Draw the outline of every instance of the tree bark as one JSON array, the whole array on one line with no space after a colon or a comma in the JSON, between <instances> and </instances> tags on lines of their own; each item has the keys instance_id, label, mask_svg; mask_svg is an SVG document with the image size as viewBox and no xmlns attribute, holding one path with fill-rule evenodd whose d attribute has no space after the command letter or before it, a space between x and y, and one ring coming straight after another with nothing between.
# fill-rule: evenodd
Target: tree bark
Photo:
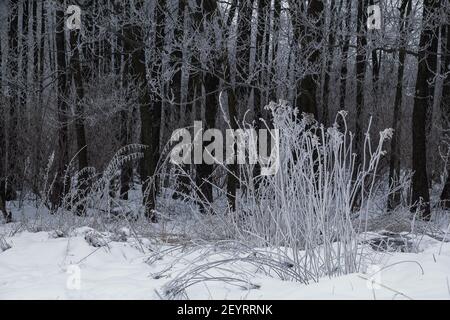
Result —
<instances>
[{"instance_id":1,"label":"tree bark","mask_svg":"<svg viewBox=\"0 0 450 320\"><path fill-rule=\"evenodd\" d=\"M446 78L444 80L443 90L443 94L441 102L441 111L443 115L444 121L444 127L446 130L444 133L444 139L448 145L447 144L447 148L450 148L450 23L447 23L442 29L446 31L443 34L443 39L442 43L444 56L442 65L443 67L443 74L446 74ZM443 208L450 209L450 159L447 159L446 165L447 177L444 187L440 196ZM450 154L450 150L448 150L448 154Z\"/></svg>"},{"instance_id":2,"label":"tree bark","mask_svg":"<svg viewBox=\"0 0 450 320\"><path fill-rule=\"evenodd\" d=\"M88 149L86 137L86 132L84 122L84 93L83 80L80 59L80 48L81 44L79 31L75 29L70 32L70 39L72 55L70 60L72 77L75 85L76 99L75 127L77 142L78 166L78 170L81 171L89 166L88 157ZM78 192L80 196L80 200L83 199L87 192L89 186L86 173L79 176L78 187ZM84 214L84 205L80 204L77 208L77 212L80 216Z\"/></svg>"},{"instance_id":3,"label":"tree bark","mask_svg":"<svg viewBox=\"0 0 450 320\"><path fill-rule=\"evenodd\" d=\"M309 4L306 13L308 21L306 25L300 27L302 29L294 32L300 36L301 42L300 40L301 49L311 51L307 53L308 59L308 68L306 76L301 80L300 85L297 91L297 105L302 112L313 114L316 120L318 120L318 107L317 94L320 83L320 70L319 65L321 52L319 48L321 47L322 39L324 11L324 5L322 0L312 0Z\"/></svg>"},{"instance_id":4,"label":"tree bark","mask_svg":"<svg viewBox=\"0 0 450 320\"><path fill-rule=\"evenodd\" d=\"M396 208L400 204L401 198L401 190L396 190L400 178L401 160L401 149L400 147L402 123L401 124L402 116L403 88L403 81L405 66L407 38L407 33L409 21L408 18L411 12L412 6L412 0L403 0L400 12L400 28L399 32L400 36L399 63L398 68L396 92L394 106L394 112L392 126L394 130L394 134L391 140L390 167L389 172L389 182L391 185L393 190L388 199L388 210L390 211Z\"/></svg>"},{"instance_id":5,"label":"tree bark","mask_svg":"<svg viewBox=\"0 0 450 320\"><path fill-rule=\"evenodd\" d=\"M218 100L219 96L220 80L216 73L218 71L220 64L220 60L218 55L222 54L216 48L212 48L211 53L211 61L206 64L208 69L204 71L202 80L205 91L205 125L202 127L206 130L215 128L215 124L218 108ZM199 193L199 196L202 201L201 210L205 213L210 211L206 203L212 203L214 199L213 196L213 189L212 174L214 170L214 165L203 162L197 166L197 177ZM201 33L205 33L204 27L205 23L211 27L216 14L218 14L217 2L213 0L203 0L201 3L202 7L200 7L202 18L205 22L197 21ZM203 143L202 150L206 147L208 143ZM211 41L210 45L215 46L214 41Z\"/></svg>"},{"instance_id":6,"label":"tree bark","mask_svg":"<svg viewBox=\"0 0 450 320\"><path fill-rule=\"evenodd\" d=\"M248 105L249 95L248 80L249 74L250 54L250 45L251 41L250 36L252 13L252 1L241 1L238 7L238 16L236 42L236 84L232 78L231 71L232 67L231 62L226 70L226 78L228 83L233 85L228 91L228 112L231 130L238 130L239 112L240 104L245 105L249 108L252 107ZM227 198L229 207L231 211L235 211L236 207L236 201L237 191L239 184L239 166L237 165L236 148L236 144L234 144L234 163L228 165L227 180Z\"/></svg>"},{"instance_id":7,"label":"tree bark","mask_svg":"<svg viewBox=\"0 0 450 320\"><path fill-rule=\"evenodd\" d=\"M37 123L36 142L33 148L33 167L32 188L36 194L38 193L40 176L40 169L44 159L42 151L42 147L45 113L43 110L43 83L44 73L45 51L46 17L46 10L45 1L40 2L38 1L33 1L33 8L34 24L33 22L35 44L34 53L34 80L35 100L40 111L35 117ZM41 9L40 15L38 15L38 5ZM38 19L40 22L40 30L39 28Z\"/></svg>"},{"instance_id":8,"label":"tree bark","mask_svg":"<svg viewBox=\"0 0 450 320\"><path fill-rule=\"evenodd\" d=\"M340 110L346 110L346 89L347 85L348 63L348 54L350 46L350 42L351 38L350 29L351 18L352 0L346 0L346 11L347 15L346 19L344 19L342 29L345 34L342 39L343 43L342 54L342 63L340 73Z\"/></svg>"},{"instance_id":9,"label":"tree bark","mask_svg":"<svg viewBox=\"0 0 450 320\"><path fill-rule=\"evenodd\" d=\"M19 89L17 86L19 78L18 61L18 57L19 53L18 48L18 40L19 36L18 32L19 14L19 0L10 0L9 5L9 12L8 23L9 27L8 34L8 39L9 45L8 54L9 80L9 113L5 120L6 127L5 134L4 165L5 174L12 183L17 182L17 177L14 176L17 171L17 166L15 161L13 161L18 150L18 133L19 101Z\"/></svg>"},{"instance_id":10,"label":"tree bark","mask_svg":"<svg viewBox=\"0 0 450 320\"><path fill-rule=\"evenodd\" d=\"M356 92L356 108L355 131L355 149L357 156L358 165L361 164L362 151L362 135L364 100L364 86L367 61L366 46L367 48L367 14L366 10L367 6L367 0L363 0L358 2L357 27L357 43L356 66Z\"/></svg>"},{"instance_id":11,"label":"tree bark","mask_svg":"<svg viewBox=\"0 0 450 320\"><path fill-rule=\"evenodd\" d=\"M334 33L336 29L335 30L336 15L335 11L336 9L336 5L335 0L331 0L330 5L330 21L328 30L327 49L325 68L325 76L323 88L323 98L321 120L325 127L328 127L329 123L329 96L331 88L330 85L332 68L332 64L334 56L335 37Z\"/></svg>"},{"instance_id":12,"label":"tree bark","mask_svg":"<svg viewBox=\"0 0 450 320\"><path fill-rule=\"evenodd\" d=\"M155 212L157 191L158 193L156 174L157 164L160 157L160 136L162 103L161 99L157 94L151 93L147 77L145 42L144 30L142 26L135 24L130 26L129 34L133 35L132 42L126 40L127 52L131 53L131 72L135 77L139 86L139 102L141 129L141 143L147 147L144 151L144 156L141 162L141 178L143 182L143 188L145 211L145 216L153 222L157 222L157 218ZM153 49L154 57L150 74L150 79L157 79L159 75L158 70L158 65L161 61L160 56L164 43L164 17L165 1L159 1L155 8L154 45ZM144 2L141 0L136 3L137 12L143 10Z\"/></svg>"},{"instance_id":13,"label":"tree bark","mask_svg":"<svg viewBox=\"0 0 450 320\"><path fill-rule=\"evenodd\" d=\"M363 143L363 111L365 102L364 99L364 87L367 62L367 55L366 51L367 47L367 0L362 0L358 2L357 17L357 32L356 65L356 106L355 129L355 139L354 141L356 158L355 161L355 168L353 172L353 180L356 184L357 172L361 169L362 161L364 156ZM355 190L355 194L351 209L354 211L358 209L360 205L364 186L361 186Z\"/></svg>"},{"instance_id":14,"label":"tree bark","mask_svg":"<svg viewBox=\"0 0 450 320\"><path fill-rule=\"evenodd\" d=\"M412 168L414 172L412 184L412 210L419 210L425 220L430 219L430 204L429 185L427 167L427 156L426 135L427 117L429 114L429 109L433 107L434 85L429 85L434 83L434 74L436 70L437 62L436 56L438 51L433 51L436 36L435 28L427 25L438 12L440 3L433 0L424 0L423 16L422 21L423 25L420 37L417 78L415 92L412 125L412 137L413 141L412 156Z\"/></svg>"},{"instance_id":15,"label":"tree bark","mask_svg":"<svg viewBox=\"0 0 450 320\"><path fill-rule=\"evenodd\" d=\"M56 11L56 35L55 33L57 66L56 70L57 82L57 103L58 107L57 111L58 125L57 139L56 162L57 178L54 184L50 200L52 205L52 209L54 210L61 205L64 197L68 190L68 182L65 178L65 171L66 171L69 159L68 150L68 115L67 94L67 71L65 45L65 17L62 5Z\"/></svg>"}]
</instances>

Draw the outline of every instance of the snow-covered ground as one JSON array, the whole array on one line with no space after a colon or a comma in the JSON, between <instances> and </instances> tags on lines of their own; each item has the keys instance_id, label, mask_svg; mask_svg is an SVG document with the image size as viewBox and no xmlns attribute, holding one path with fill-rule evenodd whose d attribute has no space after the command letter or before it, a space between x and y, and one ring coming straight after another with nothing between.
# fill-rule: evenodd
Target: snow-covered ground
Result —
<instances>
[{"instance_id":1,"label":"snow-covered ground","mask_svg":"<svg viewBox=\"0 0 450 320\"><path fill-rule=\"evenodd\" d=\"M13 232L16 225L0 225L0 269L0 299L161 299L164 295L165 285L197 263L203 263L200 249L187 254L173 244L164 244L151 240L130 236L129 230L124 229L122 238L101 237L95 238L98 233L87 227L79 228L64 236L55 232ZM304 284L282 280L256 272L248 280L251 286L234 286L231 280L200 281L188 287L185 294L191 299L450 299L450 243L442 243L426 236L420 240L419 253L374 253L373 265L368 268L366 273L353 274L332 278L321 279L318 283ZM218 267L207 271L219 274L224 271ZM235 263L236 272L242 271L245 267Z\"/></svg>"}]
</instances>

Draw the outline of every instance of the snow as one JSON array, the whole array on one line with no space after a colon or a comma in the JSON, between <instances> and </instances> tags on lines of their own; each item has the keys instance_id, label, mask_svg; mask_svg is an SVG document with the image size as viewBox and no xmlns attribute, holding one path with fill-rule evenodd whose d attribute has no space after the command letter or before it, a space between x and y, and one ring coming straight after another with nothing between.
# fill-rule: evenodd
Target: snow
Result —
<instances>
[{"instance_id":1,"label":"snow","mask_svg":"<svg viewBox=\"0 0 450 320\"><path fill-rule=\"evenodd\" d=\"M125 241L108 240L106 246L94 247L87 242L85 236L94 230L86 227L76 229L67 237L55 237L56 232L40 232L32 233L27 231L12 233L13 225L0 225L0 234L11 247L0 253L0 299L160 299L166 284L194 263L201 263L200 251L194 251L187 255L176 249L158 259L152 263L147 262L150 256L159 250L171 248L166 244L152 242L146 239L140 239L140 246L135 238L129 238ZM258 288L245 289L219 281L208 281L195 284L185 291L190 299L450 299L450 245L424 236L420 243L418 253L373 253L373 265L368 267L368 272L321 279L318 283L303 284L280 280L275 277L254 273L250 280ZM72 285L73 273L79 266L80 286ZM237 273L244 267L235 265ZM379 271L371 278L373 271Z\"/></svg>"},{"instance_id":2,"label":"snow","mask_svg":"<svg viewBox=\"0 0 450 320\"><path fill-rule=\"evenodd\" d=\"M69 238L51 238L47 232L41 232L35 233L23 232L11 238L7 238L7 242L13 247L0 254L0 299L138 299L152 298L155 282L148 281L149 268L144 262L145 255L142 254L128 243L114 243L108 247L95 248L90 246L81 235ZM71 290L67 288L68 277L67 268L72 265L79 265L81 272L81 290Z\"/></svg>"}]
</instances>

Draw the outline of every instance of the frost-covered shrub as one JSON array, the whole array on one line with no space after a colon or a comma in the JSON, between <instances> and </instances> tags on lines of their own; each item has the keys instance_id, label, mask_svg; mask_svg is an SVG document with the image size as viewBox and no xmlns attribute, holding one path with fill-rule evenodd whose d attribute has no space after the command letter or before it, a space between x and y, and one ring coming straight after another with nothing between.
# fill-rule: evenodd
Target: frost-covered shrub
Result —
<instances>
[{"instance_id":1,"label":"frost-covered shrub","mask_svg":"<svg viewBox=\"0 0 450 320\"><path fill-rule=\"evenodd\" d=\"M98 229L112 231L137 219L138 212L132 212L127 203L116 197L115 193L118 188L118 183L123 166L127 163L138 160L143 156L142 151L145 147L138 144L132 144L119 149L103 170L99 171L91 167L78 171L74 169L75 158L71 161L66 170L64 180L68 182L65 187L63 199L60 206L53 208L50 203L50 195L56 177L50 174L53 163L53 155L49 160L45 177L39 196L40 200L36 204L36 212L32 218L22 217L24 225L28 230L38 231L45 230L58 230L62 235L55 234L55 236L65 236L76 227L88 226ZM49 211L53 215L47 215Z\"/></svg>"},{"instance_id":2,"label":"frost-covered shrub","mask_svg":"<svg viewBox=\"0 0 450 320\"><path fill-rule=\"evenodd\" d=\"M363 151L358 162L354 149L354 135L347 129L345 112L339 113L333 126L329 128L324 127L307 114L299 115L297 110L291 107L285 102L272 103L267 107L273 115L273 123L267 124L267 128L278 129L279 138L278 151L279 168L275 175L257 176L254 164L239 165L238 179L240 188L236 201L236 210L232 212L225 204L226 190L217 196L214 204L207 203L202 204L211 208L215 215L192 215L195 221L193 231L185 230L193 236L211 240L217 236L204 235L206 230L215 233L220 232L222 237L237 240L255 247L276 249L279 256L292 263L289 272L299 275L307 275L308 280L316 280L321 276L351 273L358 271L362 261L361 235L367 228L367 219L369 212L375 201L375 188L378 165L384 153L383 144L392 134L392 130L386 130L380 133L378 141L372 142L369 134L370 126L363 140ZM193 208L202 199L196 199L190 204ZM245 129L253 129L252 125L244 124ZM219 164L224 170L229 170L225 164ZM192 188L196 188L195 181L191 181Z\"/></svg>"},{"instance_id":3,"label":"frost-covered shrub","mask_svg":"<svg viewBox=\"0 0 450 320\"><path fill-rule=\"evenodd\" d=\"M267 108L273 113L273 126L279 130L279 170L274 176L253 177L254 168L250 166L242 166L240 176L242 192L238 200L238 210L233 216L240 238L250 239L262 246L273 246L281 248L289 248L295 262L296 268L307 268L315 276L354 272L358 270L360 255L357 234L365 229L365 215L372 202L375 177L379 162L384 153L382 149L383 143L392 133L390 129L382 132L374 146L369 135L365 134L364 151L358 167L353 148L354 136L347 129L344 112L338 113L340 128L337 120L331 128L325 128L307 115L299 115L297 111L282 101L280 104L271 103ZM355 200L359 202L359 209L356 213L352 209Z\"/></svg>"}]
</instances>

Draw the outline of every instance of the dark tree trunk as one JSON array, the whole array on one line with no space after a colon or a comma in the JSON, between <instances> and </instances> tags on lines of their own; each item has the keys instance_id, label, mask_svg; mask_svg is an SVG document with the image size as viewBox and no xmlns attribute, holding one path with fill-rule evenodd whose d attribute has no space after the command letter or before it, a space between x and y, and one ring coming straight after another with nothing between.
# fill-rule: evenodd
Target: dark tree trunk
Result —
<instances>
[{"instance_id":1,"label":"dark tree trunk","mask_svg":"<svg viewBox=\"0 0 450 320\"><path fill-rule=\"evenodd\" d=\"M183 58L183 53L180 43L181 45L186 30L182 30L185 24L184 17L187 6L186 0L179 0L178 8L176 29L174 31L174 42L178 44L177 48L173 48L171 66L176 70L172 80L171 87L173 91L174 97L173 97L176 104L171 107L178 111L178 116L176 120L179 127L189 127L189 121L188 123L189 116L187 108L187 104L184 96L183 98L182 89L183 82L182 80L184 63ZM190 173L190 164L182 164L181 169L176 171L178 180L176 192L174 194L174 198L184 197L189 195L190 191L190 184L191 180ZM195 99L192 95L190 99Z\"/></svg>"},{"instance_id":2,"label":"dark tree trunk","mask_svg":"<svg viewBox=\"0 0 450 320\"><path fill-rule=\"evenodd\" d=\"M278 39L275 38L273 42L272 63L271 69L269 73L267 80L267 84L269 85L268 100L267 102L273 101L277 101L278 95L278 84L274 81L276 81L277 67L277 63L274 61L277 55L278 47ZM273 15L273 33L281 33L281 2L275 0L273 10L274 14ZM265 120L270 122L271 116L270 112L265 111L265 116L263 112Z\"/></svg>"},{"instance_id":3,"label":"dark tree trunk","mask_svg":"<svg viewBox=\"0 0 450 320\"><path fill-rule=\"evenodd\" d=\"M57 178L54 185L50 199L53 209L55 209L62 204L63 197L68 190L68 182L65 178L65 171L69 161L68 148L68 116L67 93L67 74L65 43L65 15L62 7L57 9L56 14L56 50L57 68L56 72L57 80L57 102L58 108L57 112L58 124L57 140L56 161Z\"/></svg>"},{"instance_id":4,"label":"dark tree trunk","mask_svg":"<svg viewBox=\"0 0 450 320\"><path fill-rule=\"evenodd\" d=\"M5 174L4 169L4 159L5 143L5 117L1 117L0 120L0 181L4 178ZM4 98L3 77L4 77L3 72L3 65L0 61L0 111L3 115L5 112L4 106L5 104ZM3 51L4 49L2 43L2 42L0 42L0 59L3 55Z\"/></svg>"},{"instance_id":5,"label":"dark tree trunk","mask_svg":"<svg viewBox=\"0 0 450 320\"><path fill-rule=\"evenodd\" d=\"M26 87L21 89L20 98L20 118L21 116L20 122L23 123L24 119L23 115L26 113L28 88L28 49L29 51L28 44L29 22L29 5L28 0L22 0L22 7L23 10L22 15L22 36L21 34L22 41L21 46L22 66L23 70L22 71L22 80ZM22 129L26 126L22 125Z\"/></svg>"},{"instance_id":6,"label":"dark tree trunk","mask_svg":"<svg viewBox=\"0 0 450 320\"><path fill-rule=\"evenodd\" d=\"M447 23L442 29L446 31L443 34L443 44L446 44L443 47L444 59L442 64L443 66L443 74L448 75L444 81L443 92L441 103L441 110L444 117L444 128L448 129L445 133L445 140L448 145L447 147L450 148L450 83L450 23ZM444 208L450 209L450 159L447 159L447 178L443 189L441 194L440 199Z\"/></svg>"},{"instance_id":7,"label":"dark tree trunk","mask_svg":"<svg viewBox=\"0 0 450 320\"><path fill-rule=\"evenodd\" d=\"M131 110L126 109L120 111L119 117L120 127L120 141L122 148L132 143L132 129L131 125L132 117L134 106L130 106ZM133 182L133 164L128 162L123 165L120 176L120 195L121 199L125 200L129 200L129 193L131 186ZM131 75L130 68L131 59L126 49L126 43L118 39L118 44L119 48L117 48L118 52L123 47L125 54L123 59L124 63L122 79L122 87L124 88L128 87L129 83L129 79ZM116 59L121 61L122 58L121 54L117 54ZM121 72L120 63L118 62L117 72ZM132 35L128 35L125 37L132 38Z\"/></svg>"},{"instance_id":8,"label":"dark tree trunk","mask_svg":"<svg viewBox=\"0 0 450 320\"><path fill-rule=\"evenodd\" d=\"M206 97L205 106L206 104L205 117L205 124L203 127L204 131L215 128L215 123L218 107L218 90L220 82L218 78L209 73L204 75L203 82L205 87ZM214 168L214 165L208 164L203 160L202 164L197 165L198 185L200 191L199 195L203 202L212 203L213 201L213 185L212 176ZM202 205L201 209L205 214L208 210L207 207ZM203 143L203 148L207 146L208 143Z\"/></svg>"},{"instance_id":9,"label":"dark tree trunk","mask_svg":"<svg viewBox=\"0 0 450 320\"><path fill-rule=\"evenodd\" d=\"M340 109L345 111L346 107L346 89L347 85L348 63L348 54L350 45L351 35L350 30L351 18L352 0L346 0L346 8L345 12L347 13L347 17L343 22L345 21L345 26L341 27L345 35L342 40L343 41L342 54L342 63L340 73Z\"/></svg>"},{"instance_id":10,"label":"dark tree trunk","mask_svg":"<svg viewBox=\"0 0 450 320\"><path fill-rule=\"evenodd\" d=\"M358 165L360 164L363 150L362 141L363 115L364 101L364 86L367 61L366 46L367 48L367 27L366 23L367 19L367 14L366 10L367 6L367 0L363 0L358 2L357 27L357 43L356 66L356 92L356 108L355 131L355 149L358 161Z\"/></svg>"},{"instance_id":11,"label":"dark tree trunk","mask_svg":"<svg viewBox=\"0 0 450 320\"><path fill-rule=\"evenodd\" d=\"M372 64L372 79L375 95L376 93L376 87L377 87L380 76L380 65L381 67L380 61L381 53L380 56L377 52L377 50L372 50L371 54Z\"/></svg>"},{"instance_id":12,"label":"dark tree trunk","mask_svg":"<svg viewBox=\"0 0 450 320\"><path fill-rule=\"evenodd\" d=\"M257 32L255 50L256 48L255 60L250 73L253 79L252 82L254 102L254 128L257 130L264 128L264 121L268 123L269 118L265 115L264 106L268 104L268 96L266 91L268 87L270 73L272 70L268 69L270 60L269 54L270 40L271 42L270 36L271 32L270 27L270 22L271 0L258 0L258 15L256 28ZM254 183L256 188L259 186L261 179L261 167L259 163L256 163L253 170Z\"/></svg>"},{"instance_id":13,"label":"dark tree trunk","mask_svg":"<svg viewBox=\"0 0 450 320\"><path fill-rule=\"evenodd\" d=\"M27 77L28 79L28 44L29 22L29 5L28 0L22 0L22 36L21 34L22 42L21 49L23 73L22 74L22 80L26 88L28 88ZM25 114L26 110L27 98L28 89L22 89L20 97L21 114Z\"/></svg>"},{"instance_id":14,"label":"dark tree trunk","mask_svg":"<svg viewBox=\"0 0 450 320\"><path fill-rule=\"evenodd\" d=\"M18 36L20 40L20 45L19 54L21 58L20 71L20 79L17 85L19 85L19 99L18 112L16 117L17 119L17 129L16 142L17 150L13 161L16 162L16 170L19 170L15 172L16 180L15 185L19 190L23 190L25 185L25 177L22 169L25 164L26 159L22 155L23 150L28 150L27 140L23 139L28 131L29 116L26 116L28 112L27 105L29 91L28 74L28 54L29 50L28 46L29 24L29 4L28 0L21 0L22 10L22 27L21 34Z\"/></svg>"},{"instance_id":15,"label":"dark tree trunk","mask_svg":"<svg viewBox=\"0 0 450 320\"><path fill-rule=\"evenodd\" d=\"M144 156L141 162L141 178L143 182L143 187L145 211L146 217L153 222L157 222L155 211L157 191L156 170L160 155L160 134L162 103L161 98L155 94L151 93L147 77L147 73L145 51L145 38L144 29L139 25L133 25L126 28L131 28L124 33L133 35L131 41L126 41L127 52L131 54L131 72L135 77L139 85L139 101L141 128L141 143L147 147L144 151ZM164 19L165 1L159 1L155 9L156 11L155 17L156 21L154 43L154 58L150 75L151 79L157 79L158 75L158 65L160 62L160 53L164 44ZM139 0L136 4L138 11L143 9L144 2Z\"/></svg>"},{"instance_id":16,"label":"dark tree trunk","mask_svg":"<svg viewBox=\"0 0 450 320\"><path fill-rule=\"evenodd\" d=\"M435 28L427 25L438 12L440 3L433 0L424 0L423 19L423 24L420 39L418 59L419 61L413 111L412 128L413 149L412 152L412 167L414 174L412 184L412 210L419 209L424 219L430 219L430 204L429 185L427 169L427 156L426 135L427 117L429 113L429 109L433 107L434 85L429 85L434 82L434 74L436 70L437 62L437 47L435 52L434 49L435 38L439 35L435 34Z\"/></svg>"},{"instance_id":17,"label":"dark tree trunk","mask_svg":"<svg viewBox=\"0 0 450 320\"><path fill-rule=\"evenodd\" d=\"M310 51L312 52L308 52L308 66L313 70L308 70L306 76L301 80L300 85L297 91L297 105L302 112L313 114L318 121L318 107L317 94L320 83L320 70L319 66L321 53L320 49L322 41L322 36L324 4L322 0L311 0L308 6L306 14L309 21L307 25L302 26L301 30L293 31L300 36L302 49ZM310 28L309 23L313 24L315 26Z\"/></svg>"},{"instance_id":18,"label":"dark tree trunk","mask_svg":"<svg viewBox=\"0 0 450 320\"><path fill-rule=\"evenodd\" d=\"M230 126L232 130L238 129L239 113L239 108L241 104L251 108L248 104L249 92L248 84L250 56L250 36L252 13L252 1L243 1L239 3L238 12L237 39L236 48L236 78L237 84L228 90L228 113L230 122ZM227 199L231 211L236 210L236 196L239 183L239 168L237 164L236 151L236 145L234 145L234 163L228 165L227 182ZM231 71L232 67L231 65L226 69L227 73L226 77L228 83L232 83Z\"/></svg>"},{"instance_id":19,"label":"dark tree trunk","mask_svg":"<svg viewBox=\"0 0 450 320\"><path fill-rule=\"evenodd\" d=\"M377 94L377 88L380 77L380 73L381 61L380 62L381 56L381 52L376 52L379 51L375 49L371 51L372 69L372 78L374 95L376 100ZM379 2L378 0L369 0L369 5L373 5ZM372 33L377 33L377 30L372 30Z\"/></svg>"},{"instance_id":20,"label":"dark tree trunk","mask_svg":"<svg viewBox=\"0 0 450 320\"><path fill-rule=\"evenodd\" d=\"M335 36L334 34L336 25L336 15L335 11L336 9L336 5L335 0L331 0L330 5L330 21L328 31L327 47L327 51L325 71L325 76L323 90L323 96L322 111L321 120L325 127L328 127L329 121L329 96L331 89L330 85L331 75L332 70L331 69L334 56Z\"/></svg>"},{"instance_id":21,"label":"dark tree trunk","mask_svg":"<svg viewBox=\"0 0 450 320\"><path fill-rule=\"evenodd\" d=\"M19 101L19 90L17 86L19 80L18 59L19 52L18 51L18 25L19 21L18 16L19 4L19 0L10 0L8 23L9 27L8 35L9 47L8 55L9 79L10 83L9 88L9 116L7 129L5 132L5 146L3 160L5 165L4 169L6 172L7 179L9 176L11 183L17 183L15 174L17 171L16 161L13 161L18 150L18 133Z\"/></svg>"},{"instance_id":22,"label":"dark tree trunk","mask_svg":"<svg viewBox=\"0 0 450 320\"><path fill-rule=\"evenodd\" d=\"M80 61L80 47L82 42L80 40L80 33L77 29L70 32L71 54L71 59L70 64L71 68L71 72L75 86L76 98L76 105L75 126L77 142L78 166L78 170L83 170L89 166L88 157L88 148L86 138L86 132L84 122L84 90L82 73ZM82 174L79 178L78 185L78 190L81 199L84 198L89 186L86 174ZM81 215L84 214L84 205L80 204L77 209L77 213Z\"/></svg>"},{"instance_id":23,"label":"dark tree trunk","mask_svg":"<svg viewBox=\"0 0 450 320\"><path fill-rule=\"evenodd\" d=\"M120 111L118 120L120 124L119 138L122 148L132 143L132 129L130 124L132 116L132 110L125 109ZM133 170L133 164L128 162L123 164L120 176L120 198L124 200L129 200L129 192L132 184ZM122 87L125 88L129 85L130 69L130 57L127 53L124 58L124 67L122 79ZM122 58L120 53L116 55L116 60L119 60L118 65L116 69L117 73L121 71L120 62ZM122 48L125 48L122 41L118 40L118 42ZM119 52L120 48L115 49ZM131 106L129 107L132 109L135 107ZM132 35L127 35L125 36L129 37Z\"/></svg>"},{"instance_id":24,"label":"dark tree trunk","mask_svg":"<svg viewBox=\"0 0 450 320\"><path fill-rule=\"evenodd\" d=\"M117 77L122 79L120 80L122 89L128 88L130 84L130 78L132 78L131 54L133 50L133 47L126 39L133 39L133 28L129 26L120 31L125 39L117 37L114 53L114 71ZM132 129L130 124L134 107L135 106L128 106L119 112L118 121L120 127L118 141L119 139L122 148L132 143ZM129 191L132 185L133 171L133 164L129 162L123 164L120 176L120 198L127 201L129 197ZM124 13L124 6L122 2L115 2L113 5L114 13L119 16ZM128 110L129 107L132 110Z\"/></svg>"},{"instance_id":25,"label":"dark tree trunk","mask_svg":"<svg viewBox=\"0 0 450 320\"><path fill-rule=\"evenodd\" d=\"M188 90L186 105L186 112L188 116L186 119L186 126L191 127L190 119L189 116L196 120L201 120L201 111L200 98L202 94L202 80L201 73L197 69L200 63L197 56L194 51L189 58L189 75L187 92ZM189 17L190 27L188 32L198 32L202 26L202 12L200 4L196 6L189 6ZM184 188L191 184L193 180L189 174L194 172L194 167L197 171L199 166L195 165L184 165L183 170L187 173L181 177L182 188ZM202 183L200 175L196 171L194 192L204 201L203 197L201 195L201 189L200 187ZM203 207L203 203L199 203L200 210L205 212L208 208ZM198 133L194 133L194 135Z\"/></svg>"},{"instance_id":26,"label":"dark tree trunk","mask_svg":"<svg viewBox=\"0 0 450 320\"><path fill-rule=\"evenodd\" d=\"M390 211L396 208L400 204L401 196L401 190L396 190L398 187L398 182L400 178L401 160L401 151L400 144L402 124L403 81L405 67L407 31L409 22L408 18L411 12L412 6L412 0L403 0L400 13L400 41L399 60L397 80L396 93L394 105L394 113L392 127L394 130L394 134L391 141L390 166L389 175L389 181L394 191L389 195L388 204L388 210Z\"/></svg>"},{"instance_id":27,"label":"dark tree trunk","mask_svg":"<svg viewBox=\"0 0 450 320\"><path fill-rule=\"evenodd\" d=\"M234 156L234 163L228 165L227 182L227 200L229 208L232 212L236 210L236 199L237 191L239 184L238 173L239 175L239 169L236 160L237 160ZM230 125L233 130L238 127L237 118L237 104L235 91L231 88L228 92L228 108L230 120ZM237 147L235 143L233 147L235 156L236 156L237 152Z\"/></svg>"},{"instance_id":28,"label":"dark tree trunk","mask_svg":"<svg viewBox=\"0 0 450 320\"><path fill-rule=\"evenodd\" d=\"M76 117L75 122L77 141L77 146L79 170L88 167L88 154L85 130L84 121L84 108L83 104L84 94L83 80L82 75L80 61L80 56L79 47L81 42L79 40L80 33L75 30L71 32L71 48L72 52L71 63L71 71L72 73L76 91Z\"/></svg>"},{"instance_id":29,"label":"dark tree trunk","mask_svg":"<svg viewBox=\"0 0 450 320\"><path fill-rule=\"evenodd\" d=\"M358 2L357 19L357 31L356 76L356 106L355 129L355 150L356 156L355 165L355 169L353 173L353 179L356 183L357 173L362 164L362 158L364 157L363 142L363 111L365 102L364 99L364 86L367 63L367 55L366 51L367 43L367 0L363 0ZM354 200L352 204L352 210L358 210L360 205L364 186L360 186L355 192Z\"/></svg>"},{"instance_id":30,"label":"dark tree trunk","mask_svg":"<svg viewBox=\"0 0 450 320\"><path fill-rule=\"evenodd\" d=\"M225 72L224 77L229 86L227 89L227 99L228 113L231 129L237 129L238 126L237 121L238 116L236 96L236 88L232 78L231 71L233 67L228 56L225 62L224 60L224 66ZM227 200L228 206L231 212L236 211L236 195L239 182L237 178L238 172L238 167L236 163L233 163L227 166L228 171L226 176L227 196ZM227 27L229 31L236 12L239 8L236 0L234 0L231 7L227 21ZM234 155L236 155L236 145L234 145ZM237 32L241 32L239 28ZM231 35L227 34L228 38ZM236 59L238 56L236 53Z\"/></svg>"},{"instance_id":31,"label":"dark tree trunk","mask_svg":"<svg viewBox=\"0 0 450 320\"><path fill-rule=\"evenodd\" d=\"M258 11L256 45L256 55L252 73L253 77L252 85L254 89L254 98L255 118L258 129L259 126L259 119L263 117L263 108L268 102L266 98L268 96L263 88L267 85L264 82L271 70L266 70L265 66L268 66L269 58L270 26L270 22L271 0L258 0Z\"/></svg>"},{"instance_id":32,"label":"dark tree trunk","mask_svg":"<svg viewBox=\"0 0 450 320\"><path fill-rule=\"evenodd\" d=\"M218 108L218 100L219 96L220 80L216 74L220 64L218 55L222 53L214 49L213 48L211 60L208 65L208 70L203 72L203 84L205 91L205 125L202 127L206 130L215 128L215 124ZM205 203L213 203L213 187L212 174L214 170L214 165L205 163L203 160L202 163L197 166L197 179L200 198L205 205L201 205L201 210L205 213L209 211ZM212 23L215 15L218 14L217 9L217 2L213 0L207 0L202 2L201 12L202 14L202 19L208 23ZM198 21L195 23L199 25L200 32L204 32L204 23ZM210 143L207 142L203 143L202 150Z\"/></svg>"},{"instance_id":33,"label":"dark tree trunk","mask_svg":"<svg viewBox=\"0 0 450 320\"><path fill-rule=\"evenodd\" d=\"M218 107L218 91L220 83L219 79L212 73L206 72L203 78L203 82L205 89L206 96L205 105L206 108L205 113L205 124L202 129L206 130L215 128L215 123ZM205 214L209 211L206 203L213 203L213 185L212 176L214 168L214 165L208 164L203 160L202 164L197 165L198 185L200 193L198 194L203 202L207 202L200 207ZM210 143L206 142L203 145L202 151Z\"/></svg>"},{"instance_id":34,"label":"dark tree trunk","mask_svg":"<svg viewBox=\"0 0 450 320\"><path fill-rule=\"evenodd\" d=\"M37 101L37 106L41 111L36 116L37 125L36 140L35 146L33 146L33 176L32 187L35 192L38 193L38 188L40 177L40 169L43 162L42 144L45 112L42 112L43 104L43 88L44 68L45 54L44 50L45 46L46 14L45 1L40 2L38 1L33 1L33 14L34 18L33 29L35 43L34 54L34 78L35 101ZM40 17L38 14L38 5L41 9ZM38 30L39 26L38 21L40 18L40 30Z\"/></svg>"}]
</instances>

